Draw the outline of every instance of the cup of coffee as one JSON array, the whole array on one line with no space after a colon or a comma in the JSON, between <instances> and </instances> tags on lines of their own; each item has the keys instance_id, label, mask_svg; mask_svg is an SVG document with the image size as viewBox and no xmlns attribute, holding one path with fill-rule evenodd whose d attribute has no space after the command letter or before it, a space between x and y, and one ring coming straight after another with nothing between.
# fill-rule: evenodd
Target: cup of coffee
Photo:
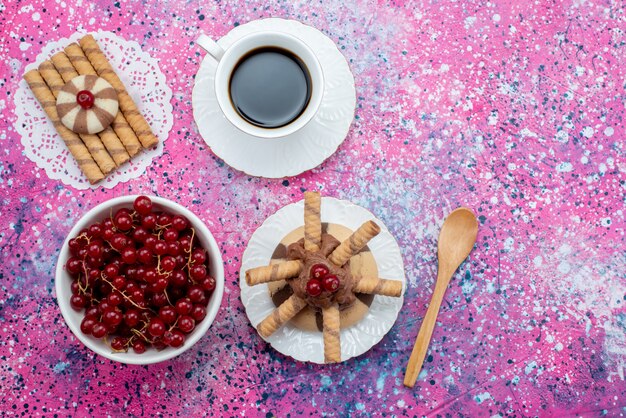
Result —
<instances>
[{"instance_id":1,"label":"cup of coffee","mask_svg":"<svg viewBox=\"0 0 626 418\"><path fill-rule=\"evenodd\" d=\"M275 31L260 31L244 36L225 49L203 33L196 42L218 62L215 77L215 90L218 103L225 117L238 129L255 137L268 139L288 136L303 128L317 113L323 97L324 81L321 65L312 50L301 40L289 34Z\"/></svg>"}]
</instances>

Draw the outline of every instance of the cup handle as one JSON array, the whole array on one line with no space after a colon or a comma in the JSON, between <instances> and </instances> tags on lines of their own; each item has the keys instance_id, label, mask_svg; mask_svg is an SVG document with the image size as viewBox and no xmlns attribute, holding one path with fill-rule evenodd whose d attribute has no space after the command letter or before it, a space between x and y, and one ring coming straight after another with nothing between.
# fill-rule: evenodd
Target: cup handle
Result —
<instances>
[{"instance_id":1,"label":"cup handle","mask_svg":"<svg viewBox=\"0 0 626 418\"><path fill-rule=\"evenodd\" d=\"M202 33L197 39L196 42L202 48L217 61L220 61L224 54L225 50L221 47L213 40L208 36Z\"/></svg>"}]
</instances>

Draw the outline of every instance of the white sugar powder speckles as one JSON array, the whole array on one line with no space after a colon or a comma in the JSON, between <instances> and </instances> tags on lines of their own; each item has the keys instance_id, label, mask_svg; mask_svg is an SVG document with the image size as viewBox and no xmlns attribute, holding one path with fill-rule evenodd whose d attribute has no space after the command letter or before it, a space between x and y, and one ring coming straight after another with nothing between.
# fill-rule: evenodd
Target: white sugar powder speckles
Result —
<instances>
[{"instance_id":1,"label":"white sugar powder speckles","mask_svg":"<svg viewBox=\"0 0 626 418\"><path fill-rule=\"evenodd\" d=\"M55 373L59 374L66 370L70 364L69 362L60 362L56 364L53 369Z\"/></svg>"},{"instance_id":2,"label":"white sugar powder speckles","mask_svg":"<svg viewBox=\"0 0 626 418\"><path fill-rule=\"evenodd\" d=\"M581 133L583 136L587 138L591 138L594 134L594 129L591 127L587 126L585 127L584 127Z\"/></svg>"},{"instance_id":3,"label":"white sugar powder speckles","mask_svg":"<svg viewBox=\"0 0 626 418\"><path fill-rule=\"evenodd\" d=\"M536 138L539 136L537 134L527 127L525 127L520 131L520 135L523 137L527 137Z\"/></svg>"},{"instance_id":4,"label":"white sugar powder speckles","mask_svg":"<svg viewBox=\"0 0 626 418\"><path fill-rule=\"evenodd\" d=\"M533 361L528 362L524 369L524 373L527 375L529 375L533 370L537 368L537 362L533 360Z\"/></svg>"},{"instance_id":5,"label":"white sugar powder speckles","mask_svg":"<svg viewBox=\"0 0 626 418\"><path fill-rule=\"evenodd\" d=\"M571 266L569 262L567 261L562 261L558 266L558 271L564 274L566 274L570 272L571 268Z\"/></svg>"},{"instance_id":6,"label":"white sugar powder speckles","mask_svg":"<svg viewBox=\"0 0 626 418\"><path fill-rule=\"evenodd\" d=\"M465 29L469 29L470 27L474 26L477 20L476 16L469 16L464 19L464 23Z\"/></svg>"},{"instance_id":7,"label":"white sugar powder speckles","mask_svg":"<svg viewBox=\"0 0 626 418\"><path fill-rule=\"evenodd\" d=\"M555 138L556 140L561 143L567 143L569 139L569 135L567 131L564 130L560 130L556 133Z\"/></svg>"},{"instance_id":8,"label":"white sugar powder speckles","mask_svg":"<svg viewBox=\"0 0 626 418\"><path fill-rule=\"evenodd\" d=\"M475 402L479 404L481 404L486 401L486 400L491 399L491 394L488 392L482 392L484 393L477 394L474 398Z\"/></svg>"},{"instance_id":9,"label":"white sugar powder speckles","mask_svg":"<svg viewBox=\"0 0 626 418\"><path fill-rule=\"evenodd\" d=\"M385 384L385 380L387 376L388 373L382 372L378 378L376 382L376 388L378 392L381 392L384 388Z\"/></svg>"},{"instance_id":10,"label":"white sugar powder speckles","mask_svg":"<svg viewBox=\"0 0 626 418\"><path fill-rule=\"evenodd\" d=\"M510 252L514 247L514 243L515 241L513 237L507 237L504 241L503 246L503 250L507 252Z\"/></svg>"},{"instance_id":11,"label":"white sugar powder speckles","mask_svg":"<svg viewBox=\"0 0 626 418\"><path fill-rule=\"evenodd\" d=\"M573 166L572 163L568 162L562 162L556 166L556 171L559 172L570 172L573 170Z\"/></svg>"},{"instance_id":12,"label":"white sugar powder speckles","mask_svg":"<svg viewBox=\"0 0 626 418\"><path fill-rule=\"evenodd\" d=\"M10 67L12 72L16 74L20 72L22 67L22 64L20 60L14 58L9 61L9 67Z\"/></svg>"}]
</instances>

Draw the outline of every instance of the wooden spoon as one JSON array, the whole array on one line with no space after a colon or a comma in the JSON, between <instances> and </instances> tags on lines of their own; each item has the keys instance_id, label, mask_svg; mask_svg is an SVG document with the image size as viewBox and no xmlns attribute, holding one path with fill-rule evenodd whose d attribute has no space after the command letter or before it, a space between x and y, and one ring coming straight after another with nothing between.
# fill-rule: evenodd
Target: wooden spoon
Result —
<instances>
[{"instance_id":1,"label":"wooden spoon","mask_svg":"<svg viewBox=\"0 0 626 418\"><path fill-rule=\"evenodd\" d=\"M474 214L470 209L461 207L452 212L445 221L440 232L438 244L438 272L436 284L430 304L421 326L406 369L404 385L408 387L413 387L420 372L426 355L440 306L446 289L453 274L470 253L476 241L478 226L477 220Z\"/></svg>"}]
</instances>

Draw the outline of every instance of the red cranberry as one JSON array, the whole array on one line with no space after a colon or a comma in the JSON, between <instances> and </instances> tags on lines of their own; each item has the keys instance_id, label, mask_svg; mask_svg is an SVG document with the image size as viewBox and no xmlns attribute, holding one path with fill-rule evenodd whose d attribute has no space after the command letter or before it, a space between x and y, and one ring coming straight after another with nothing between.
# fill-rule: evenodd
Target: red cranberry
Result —
<instances>
[{"instance_id":1,"label":"red cranberry","mask_svg":"<svg viewBox=\"0 0 626 418\"><path fill-rule=\"evenodd\" d=\"M138 354L142 354L146 351L146 347L144 342L140 340L135 340L132 345L133 351Z\"/></svg>"},{"instance_id":2,"label":"red cranberry","mask_svg":"<svg viewBox=\"0 0 626 418\"><path fill-rule=\"evenodd\" d=\"M94 106L95 100L95 98L92 92L88 90L80 90L76 95L76 102L80 105L82 109L90 109Z\"/></svg>"},{"instance_id":3,"label":"red cranberry","mask_svg":"<svg viewBox=\"0 0 626 418\"><path fill-rule=\"evenodd\" d=\"M322 286L320 281L316 279L311 279L307 282L306 289L307 294L313 297L316 297L320 295L322 291Z\"/></svg>"},{"instance_id":4,"label":"red cranberry","mask_svg":"<svg viewBox=\"0 0 626 418\"><path fill-rule=\"evenodd\" d=\"M185 273L181 270L175 270L170 277L170 284L175 287L181 287L186 285L187 283L187 277Z\"/></svg>"},{"instance_id":5,"label":"red cranberry","mask_svg":"<svg viewBox=\"0 0 626 418\"><path fill-rule=\"evenodd\" d=\"M189 273L191 277L194 281L200 281L205 278L207 274L206 267L203 265L196 265L191 267Z\"/></svg>"},{"instance_id":6,"label":"red cranberry","mask_svg":"<svg viewBox=\"0 0 626 418\"><path fill-rule=\"evenodd\" d=\"M179 315L186 315L190 313L193 307L193 305L190 299L185 297L178 300L175 305L175 308Z\"/></svg>"},{"instance_id":7,"label":"red cranberry","mask_svg":"<svg viewBox=\"0 0 626 418\"><path fill-rule=\"evenodd\" d=\"M156 317L155 317L150 320L148 327L148 331L151 335L155 337L159 337L163 335L164 334L166 329L165 324L160 318Z\"/></svg>"},{"instance_id":8,"label":"red cranberry","mask_svg":"<svg viewBox=\"0 0 626 418\"><path fill-rule=\"evenodd\" d=\"M122 231L127 231L131 229L132 227L132 218L129 214L121 213L123 214L118 214L114 219L114 223L117 228Z\"/></svg>"},{"instance_id":9,"label":"red cranberry","mask_svg":"<svg viewBox=\"0 0 626 418\"><path fill-rule=\"evenodd\" d=\"M174 348L177 348L182 346L184 342L185 338L184 334L181 331L177 330L172 330L171 333L169 345Z\"/></svg>"},{"instance_id":10,"label":"red cranberry","mask_svg":"<svg viewBox=\"0 0 626 418\"><path fill-rule=\"evenodd\" d=\"M67 262L66 264L66 268L69 273L73 275L77 274L81 271L83 264L83 262L79 259L75 257L71 257Z\"/></svg>"},{"instance_id":11,"label":"red cranberry","mask_svg":"<svg viewBox=\"0 0 626 418\"><path fill-rule=\"evenodd\" d=\"M165 230L163 234L163 239L167 242L173 242L177 240L178 238L178 231L171 227Z\"/></svg>"},{"instance_id":12,"label":"red cranberry","mask_svg":"<svg viewBox=\"0 0 626 418\"><path fill-rule=\"evenodd\" d=\"M170 272L174 270L176 268L177 264L175 258L171 256L166 256L162 258L160 266L163 271Z\"/></svg>"},{"instance_id":13,"label":"red cranberry","mask_svg":"<svg viewBox=\"0 0 626 418\"><path fill-rule=\"evenodd\" d=\"M169 225L171 222L172 217L169 215L165 213L162 213L158 215L157 220L157 225L164 227Z\"/></svg>"},{"instance_id":14,"label":"red cranberry","mask_svg":"<svg viewBox=\"0 0 626 418\"><path fill-rule=\"evenodd\" d=\"M88 335L91 334L94 326L97 322L96 318L93 316L85 316L82 321L80 326L81 332Z\"/></svg>"},{"instance_id":15,"label":"red cranberry","mask_svg":"<svg viewBox=\"0 0 626 418\"><path fill-rule=\"evenodd\" d=\"M146 229L142 227L138 227L136 228L135 228L132 234L132 237L135 241L143 243L150 235Z\"/></svg>"},{"instance_id":16,"label":"red cranberry","mask_svg":"<svg viewBox=\"0 0 626 418\"><path fill-rule=\"evenodd\" d=\"M137 258L137 253L134 247L127 247L122 250L121 254L122 258L123 261L128 264L132 264L136 262Z\"/></svg>"},{"instance_id":17,"label":"red cranberry","mask_svg":"<svg viewBox=\"0 0 626 418\"><path fill-rule=\"evenodd\" d=\"M168 301L167 296L163 293L156 293L152 295L151 299L150 299L153 306L158 307L163 307L167 305L168 305Z\"/></svg>"},{"instance_id":18,"label":"red cranberry","mask_svg":"<svg viewBox=\"0 0 626 418\"><path fill-rule=\"evenodd\" d=\"M141 218L141 223L142 227L149 231L154 229L156 226L157 222L157 218L155 214L149 213Z\"/></svg>"},{"instance_id":19,"label":"red cranberry","mask_svg":"<svg viewBox=\"0 0 626 418\"><path fill-rule=\"evenodd\" d=\"M127 343L127 339L124 338L119 336L115 336L111 341L111 348L116 351L124 351L125 347Z\"/></svg>"},{"instance_id":20,"label":"red cranberry","mask_svg":"<svg viewBox=\"0 0 626 418\"><path fill-rule=\"evenodd\" d=\"M214 290L216 286L216 282L214 278L210 276L208 276L203 279L201 283L203 288L207 291L210 292Z\"/></svg>"},{"instance_id":21,"label":"red cranberry","mask_svg":"<svg viewBox=\"0 0 626 418\"><path fill-rule=\"evenodd\" d=\"M177 241L173 241L175 242L168 242L168 245L167 254L171 256L177 256L182 253L181 252L182 248L179 242Z\"/></svg>"},{"instance_id":22,"label":"red cranberry","mask_svg":"<svg viewBox=\"0 0 626 418\"><path fill-rule=\"evenodd\" d=\"M195 327L195 322L193 318L189 316L185 315L183 315L179 317L178 322L178 327L181 331L185 333L189 333L192 332Z\"/></svg>"},{"instance_id":23,"label":"red cranberry","mask_svg":"<svg viewBox=\"0 0 626 418\"><path fill-rule=\"evenodd\" d=\"M159 316L166 324L170 324L174 322L176 319L178 315L174 307L170 306L163 306L159 311Z\"/></svg>"},{"instance_id":24,"label":"red cranberry","mask_svg":"<svg viewBox=\"0 0 626 418\"><path fill-rule=\"evenodd\" d=\"M193 302L197 302L196 303L200 301L204 295L204 291L202 286L198 285L193 285L188 289L187 294L188 298Z\"/></svg>"},{"instance_id":25,"label":"red cranberry","mask_svg":"<svg viewBox=\"0 0 626 418\"><path fill-rule=\"evenodd\" d=\"M155 254L161 256L166 254L168 249L167 243L165 241L161 240L157 240L154 245L153 249Z\"/></svg>"},{"instance_id":26,"label":"red cranberry","mask_svg":"<svg viewBox=\"0 0 626 418\"><path fill-rule=\"evenodd\" d=\"M338 277L335 275L330 274L323 278L322 284L324 289L325 290L329 292L334 292L338 290L340 283Z\"/></svg>"},{"instance_id":27,"label":"red cranberry","mask_svg":"<svg viewBox=\"0 0 626 418\"><path fill-rule=\"evenodd\" d=\"M134 309L129 309L125 312L124 317L124 323L130 327L134 327L139 323L140 319L140 315L138 310Z\"/></svg>"},{"instance_id":28,"label":"red cranberry","mask_svg":"<svg viewBox=\"0 0 626 418\"><path fill-rule=\"evenodd\" d=\"M206 307L200 304L195 304L192 309L190 316L197 322L201 322L206 316Z\"/></svg>"},{"instance_id":29,"label":"red cranberry","mask_svg":"<svg viewBox=\"0 0 626 418\"><path fill-rule=\"evenodd\" d=\"M184 216L180 215L175 215L172 219L171 223L173 228L177 230L177 231L181 231L185 230L188 226L188 222L187 220Z\"/></svg>"},{"instance_id":30,"label":"red cranberry","mask_svg":"<svg viewBox=\"0 0 626 418\"><path fill-rule=\"evenodd\" d=\"M323 264L316 264L311 267L310 273L310 277L316 279L320 280L324 278L328 273L329 275L329 270L327 266Z\"/></svg>"},{"instance_id":31,"label":"red cranberry","mask_svg":"<svg viewBox=\"0 0 626 418\"><path fill-rule=\"evenodd\" d=\"M193 250L192 254L191 259L194 264L204 264L206 260L206 254L204 249L200 248L197 248Z\"/></svg>"},{"instance_id":32,"label":"red cranberry","mask_svg":"<svg viewBox=\"0 0 626 418\"><path fill-rule=\"evenodd\" d=\"M98 322L93 325L92 330L92 335L96 338L100 338L104 337L107 333L107 328L103 323L99 322Z\"/></svg>"},{"instance_id":33,"label":"red cranberry","mask_svg":"<svg viewBox=\"0 0 626 418\"><path fill-rule=\"evenodd\" d=\"M152 210L152 206L153 208L152 202L150 198L146 196L138 196L135 200L133 206L133 207L139 214L144 215L148 215Z\"/></svg>"},{"instance_id":34,"label":"red cranberry","mask_svg":"<svg viewBox=\"0 0 626 418\"><path fill-rule=\"evenodd\" d=\"M81 310L82 309L86 306L87 302L87 298L83 295L79 294L74 294L76 295L72 295L70 299L70 303L73 309L77 310Z\"/></svg>"}]
</instances>

